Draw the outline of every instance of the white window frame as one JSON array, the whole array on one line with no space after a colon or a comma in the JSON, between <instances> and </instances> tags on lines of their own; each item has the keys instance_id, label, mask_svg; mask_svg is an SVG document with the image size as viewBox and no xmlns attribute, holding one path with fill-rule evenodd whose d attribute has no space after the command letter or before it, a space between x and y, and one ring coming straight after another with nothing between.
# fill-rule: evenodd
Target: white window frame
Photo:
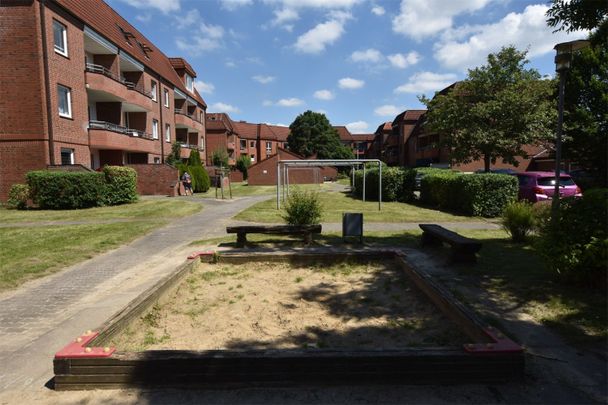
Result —
<instances>
[{"instance_id":1,"label":"white window frame","mask_svg":"<svg viewBox=\"0 0 608 405\"><path fill-rule=\"evenodd\" d=\"M193 92L193 85L194 81L193 77L186 73L185 75L185 79L186 87L190 92Z\"/></svg>"},{"instance_id":2,"label":"white window frame","mask_svg":"<svg viewBox=\"0 0 608 405\"><path fill-rule=\"evenodd\" d=\"M158 130L158 125L159 121L155 119L153 119L152 122L152 135L153 139L158 139L159 135Z\"/></svg>"},{"instance_id":3,"label":"white window frame","mask_svg":"<svg viewBox=\"0 0 608 405\"><path fill-rule=\"evenodd\" d=\"M200 140L201 145L200 146L201 150L205 150L205 138L203 137L201 137Z\"/></svg>"},{"instance_id":4,"label":"white window frame","mask_svg":"<svg viewBox=\"0 0 608 405\"><path fill-rule=\"evenodd\" d=\"M59 116L61 117L68 118L72 118L71 97L71 90L69 87L58 84L57 91L57 99ZM60 108L61 108L61 101L60 103L61 95L61 89L65 89L66 90L67 112L62 112Z\"/></svg>"},{"instance_id":5,"label":"white window frame","mask_svg":"<svg viewBox=\"0 0 608 405\"><path fill-rule=\"evenodd\" d=\"M164 106L168 108L169 108L169 91L166 89L164 89Z\"/></svg>"},{"instance_id":6,"label":"white window frame","mask_svg":"<svg viewBox=\"0 0 608 405\"><path fill-rule=\"evenodd\" d=\"M70 154L70 165L74 165L75 164L74 149L68 148L61 148L60 153L60 158L63 153L66 152ZM61 159L61 162L63 166L63 159Z\"/></svg>"},{"instance_id":7,"label":"white window frame","mask_svg":"<svg viewBox=\"0 0 608 405\"><path fill-rule=\"evenodd\" d=\"M152 100L156 102L157 102L157 82L153 80L151 80L151 86Z\"/></svg>"},{"instance_id":8,"label":"white window frame","mask_svg":"<svg viewBox=\"0 0 608 405\"><path fill-rule=\"evenodd\" d=\"M167 142L171 142L171 128L169 124L166 124L165 127L165 141Z\"/></svg>"},{"instance_id":9,"label":"white window frame","mask_svg":"<svg viewBox=\"0 0 608 405\"><path fill-rule=\"evenodd\" d=\"M272 142L270 141L266 141L266 150L267 154L270 153L272 153Z\"/></svg>"},{"instance_id":10,"label":"white window frame","mask_svg":"<svg viewBox=\"0 0 608 405\"><path fill-rule=\"evenodd\" d=\"M53 20L53 36L54 48L55 52L63 56L68 57L68 51L67 30L67 26L56 20ZM62 31L63 49L57 47L55 43L55 30L56 26L57 27L63 30Z\"/></svg>"}]
</instances>

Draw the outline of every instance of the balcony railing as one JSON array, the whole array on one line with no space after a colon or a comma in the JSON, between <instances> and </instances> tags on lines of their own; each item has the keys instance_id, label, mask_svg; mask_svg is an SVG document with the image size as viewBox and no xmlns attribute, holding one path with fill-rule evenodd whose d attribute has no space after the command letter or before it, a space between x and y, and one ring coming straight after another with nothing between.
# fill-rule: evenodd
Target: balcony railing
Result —
<instances>
[{"instance_id":1,"label":"balcony railing","mask_svg":"<svg viewBox=\"0 0 608 405\"><path fill-rule=\"evenodd\" d=\"M152 91L146 91L143 87L135 85L135 84L115 74L104 66L91 63L86 63L85 71L100 74L110 78L115 81L119 82L127 87L127 89L136 91L145 96L149 98L153 97Z\"/></svg>"},{"instance_id":2,"label":"balcony railing","mask_svg":"<svg viewBox=\"0 0 608 405\"><path fill-rule=\"evenodd\" d=\"M203 150L202 148L197 145L193 144L183 143L185 142L179 142L178 140L178 142L181 147L196 150Z\"/></svg>"},{"instance_id":3,"label":"balcony railing","mask_svg":"<svg viewBox=\"0 0 608 405\"><path fill-rule=\"evenodd\" d=\"M176 107L175 112L177 114L178 114L186 116L197 122L202 123L199 119L198 120L194 114L190 114L186 111L188 110L181 109L177 109Z\"/></svg>"},{"instance_id":4,"label":"balcony railing","mask_svg":"<svg viewBox=\"0 0 608 405\"><path fill-rule=\"evenodd\" d=\"M137 137L145 139L154 140L154 138L152 135L142 131L121 126L113 123L103 121L91 120L89 123L89 129L97 129L104 130L121 134L126 135L132 137Z\"/></svg>"}]
</instances>

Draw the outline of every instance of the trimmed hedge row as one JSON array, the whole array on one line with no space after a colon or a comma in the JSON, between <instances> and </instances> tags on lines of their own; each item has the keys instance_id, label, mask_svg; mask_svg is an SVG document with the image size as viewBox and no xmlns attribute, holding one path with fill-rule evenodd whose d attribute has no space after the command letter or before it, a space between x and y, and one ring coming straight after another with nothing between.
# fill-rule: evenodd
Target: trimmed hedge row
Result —
<instances>
[{"instance_id":1,"label":"trimmed hedge row","mask_svg":"<svg viewBox=\"0 0 608 405\"><path fill-rule=\"evenodd\" d=\"M511 202L517 200L518 192L518 182L515 176L500 174L461 174L453 172L429 173L422 178L420 200L429 205L471 216L496 217L502 214L505 207Z\"/></svg>"},{"instance_id":2,"label":"trimmed hedge row","mask_svg":"<svg viewBox=\"0 0 608 405\"><path fill-rule=\"evenodd\" d=\"M116 205L136 201L137 197L136 189L137 175L133 169L124 167L111 167L105 166L103 172L77 172L40 170L27 173L26 178L31 197L34 203L43 209L72 209L87 208L106 205Z\"/></svg>"},{"instance_id":3,"label":"trimmed hedge row","mask_svg":"<svg viewBox=\"0 0 608 405\"><path fill-rule=\"evenodd\" d=\"M414 192L416 171L398 167L383 167L382 172L382 200L387 202L394 201L408 202L414 200ZM366 186L365 195L367 200L378 200L379 172L378 168L371 168L365 170ZM363 198L363 170L356 170L355 175L354 194L359 198Z\"/></svg>"}]
</instances>

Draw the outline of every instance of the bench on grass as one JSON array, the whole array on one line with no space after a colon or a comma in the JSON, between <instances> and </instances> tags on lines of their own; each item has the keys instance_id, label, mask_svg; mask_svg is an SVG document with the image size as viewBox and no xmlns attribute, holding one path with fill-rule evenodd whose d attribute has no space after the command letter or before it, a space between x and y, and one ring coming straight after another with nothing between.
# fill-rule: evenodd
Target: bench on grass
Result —
<instances>
[{"instance_id":1,"label":"bench on grass","mask_svg":"<svg viewBox=\"0 0 608 405\"><path fill-rule=\"evenodd\" d=\"M312 234L320 234L322 228L320 224L315 225L265 225L243 226L233 226L225 228L228 234L235 233L237 234L237 247L244 247L247 241L246 235L251 233L281 235L303 235L304 242L309 245L312 241Z\"/></svg>"},{"instance_id":2,"label":"bench on grass","mask_svg":"<svg viewBox=\"0 0 608 405\"><path fill-rule=\"evenodd\" d=\"M481 243L475 240L465 237L436 224L420 224L419 227L423 230L422 239L422 245L437 245L443 243L449 244L451 248L451 262L476 262L476 253L481 249L482 245Z\"/></svg>"}]
</instances>

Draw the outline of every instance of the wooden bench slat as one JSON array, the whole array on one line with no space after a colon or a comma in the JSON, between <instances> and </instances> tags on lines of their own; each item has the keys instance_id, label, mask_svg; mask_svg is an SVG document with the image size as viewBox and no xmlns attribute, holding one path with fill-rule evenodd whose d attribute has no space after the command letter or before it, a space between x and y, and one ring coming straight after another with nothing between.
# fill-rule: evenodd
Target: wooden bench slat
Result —
<instances>
[{"instance_id":1,"label":"wooden bench slat","mask_svg":"<svg viewBox=\"0 0 608 405\"><path fill-rule=\"evenodd\" d=\"M444 242L450 245L452 252L452 260L456 262L460 261L465 262L475 262L476 258L475 254L481 249L482 244L476 240L465 237L436 224L419 224L419 226L423 231L422 240L423 244L432 243L436 241Z\"/></svg>"},{"instance_id":2,"label":"wooden bench slat","mask_svg":"<svg viewBox=\"0 0 608 405\"><path fill-rule=\"evenodd\" d=\"M322 229L321 223L312 225L263 225L241 226L234 226L226 228L227 233L237 233L237 247L244 247L247 241L246 234L251 233L271 234L280 235L304 235L304 241L307 245L312 242L312 233L320 234Z\"/></svg>"}]
</instances>

